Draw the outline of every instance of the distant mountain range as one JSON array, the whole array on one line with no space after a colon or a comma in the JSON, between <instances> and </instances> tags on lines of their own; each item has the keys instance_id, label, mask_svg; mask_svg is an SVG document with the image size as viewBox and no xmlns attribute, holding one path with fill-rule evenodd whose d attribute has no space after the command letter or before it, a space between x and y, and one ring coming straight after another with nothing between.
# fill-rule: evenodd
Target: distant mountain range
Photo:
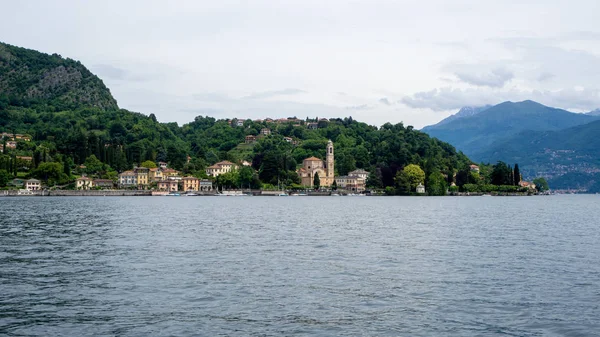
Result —
<instances>
[{"instance_id":1,"label":"distant mountain range","mask_svg":"<svg viewBox=\"0 0 600 337\"><path fill-rule=\"evenodd\" d=\"M458 113L434 125L426 127L422 130L432 136L450 143L476 161L493 163L500 160L511 164L518 163L525 178L544 176L553 180L562 177L565 186L554 186L554 188L567 188L572 184L584 189L596 181L590 177L600 172L600 109L587 113L573 113L565 110L548 107L532 101L506 102L490 107L469 107L461 109Z\"/></svg>"},{"instance_id":2,"label":"distant mountain range","mask_svg":"<svg viewBox=\"0 0 600 337\"><path fill-rule=\"evenodd\" d=\"M600 116L600 109L596 109L592 111L587 113L587 115L596 116Z\"/></svg>"}]
</instances>

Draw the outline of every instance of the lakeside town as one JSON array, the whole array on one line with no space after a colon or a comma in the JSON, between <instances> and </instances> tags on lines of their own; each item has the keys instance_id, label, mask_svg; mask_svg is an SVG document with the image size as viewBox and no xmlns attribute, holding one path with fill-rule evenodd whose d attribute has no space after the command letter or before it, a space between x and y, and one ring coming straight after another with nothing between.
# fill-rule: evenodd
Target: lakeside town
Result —
<instances>
[{"instance_id":1,"label":"lakeside town","mask_svg":"<svg viewBox=\"0 0 600 337\"><path fill-rule=\"evenodd\" d=\"M367 187L370 172L361 168L353 170L344 175L336 175L336 165L333 141L328 140L325 151L325 160L312 156L305 158L295 172L300 183L292 188L284 186L255 188L240 186L236 188L225 188L219 181L219 177L238 172L242 169L251 171L254 176L257 172L246 159L236 163L225 159L206 167L202 173L203 177L191 176L170 167L167 162L160 161L155 163L148 161L141 163L132 169L121 172L113 179L91 177L83 173L75 179L72 184L49 188L40 180L33 178L14 178L9 184L12 188L0 192L0 196L19 195L136 195L171 196L186 195L190 196L207 195L240 196L244 195L293 196L325 195L344 196L385 195L384 191L372 190ZM424 184L424 173L418 165L410 165L406 167L417 172L411 177L410 194L417 195L426 195L427 191ZM28 135L3 133L4 147L15 148L18 141L30 142L32 138ZM516 192L529 195L537 193L535 183L519 180L517 189L505 193ZM272 135L271 128L261 128L259 135L245 135L244 144L251 146L259 140ZM461 195L456 185L453 181L448 187L446 194ZM479 176L480 170L478 165L470 164L468 168L470 175ZM282 137L285 142L296 146L301 142L290 137ZM245 120L229 120L229 125L243 127ZM270 123L290 123L289 118L280 120L266 120ZM462 195L479 195L486 194L476 190L468 191ZM31 162L33 158L21 156L17 158L24 162ZM318 123L305 123L307 128L318 128ZM87 168L83 163L76 168L81 172L85 172ZM297 127L303 121L297 120ZM192 159L187 155L187 163ZM263 123L262 119L253 122Z\"/></svg>"}]
</instances>

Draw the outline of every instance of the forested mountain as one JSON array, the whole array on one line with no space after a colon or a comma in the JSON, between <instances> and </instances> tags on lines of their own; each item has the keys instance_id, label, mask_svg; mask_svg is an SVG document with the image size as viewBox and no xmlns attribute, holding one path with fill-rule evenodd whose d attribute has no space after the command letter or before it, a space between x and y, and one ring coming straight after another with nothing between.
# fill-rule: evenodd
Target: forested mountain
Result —
<instances>
[{"instance_id":1,"label":"forested mountain","mask_svg":"<svg viewBox=\"0 0 600 337\"><path fill-rule=\"evenodd\" d=\"M35 51L6 44L0 42L0 106L7 105L24 107L35 106L43 106L47 110L57 111L82 107L97 107L103 109L117 109L117 103L101 80L87 69L78 61L63 58L58 54L48 55Z\"/></svg>"},{"instance_id":2,"label":"forested mountain","mask_svg":"<svg viewBox=\"0 0 600 337\"><path fill-rule=\"evenodd\" d=\"M518 162L521 166L521 172L526 176L536 176L541 175L555 179L566 174L571 175L556 181L561 183L552 186L556 188L582 187L590 184L586 181L586 175L600 172L600 124L600 120L589 123L557 131L531 132L523 132L495 145L488 150L478 153L477 157L485 161L492 161L501 160L511 162Z\"/></svg>"},{"instance_id":3,"label":"forested mountain","mask_svg":"<svg viewBox=\"0 0 600 337\"><path fill-rule=\"evenodd\" d=\"M584 124L597 120L600 117L583 114L572 113L565 110L548 107L532 101L514 102L505 102L484 110L472 116L457 119L445 124L426 127L422 130L431 136L450 143L476 161L484 160L477 156L499 142L525 131L553 131Z\"/></svg>"},{"instance_id":4,"label":"forested mountain","mask_svg":"<svg viewBox=\"0 0 600 337\"><path fill-rule=\"evenodd\" d=\"M376 187L395 186L396 172L410 164L416 164L423 168L427 176L426 185L443 175L450 181L456 171L469 166L470 160L452 146L402 124L386 124L379 128L347 118L324 120L255 121L247 120L238 126L237 120L219 119L200 116L190 123L180 126L175 123L159 123L155 117L120 109L101 80L90 72L79 62L8 45L0 44L0 132L31 135L32 141L17 140L15 149L5 147L0 159L0 169L21 176L40 176L39 171L60 167L62 172L54 172L49 183L65 183L73 179L72 173L82 169L86 173L110 178L145 161L166 161L172 167L197 176L204 176L204 168L221 160L239 162L245 160L251 163L262 183L275 184L280 181L288 185L298 183L298 177L295 171L304 158L311 156L324 157L327 139L334 141L337 173L343 175L356 168L367 169L371 174L369 184ZM246 135L258 135L263 127L270 129L273 134L250 144L244 143ZM24 162L18 157L32 157L31 162ZM307 122L311 122L317 128L309 128ZM48 172L44 171L43 177L49 177Z\"/></svg>"}]
</instances>

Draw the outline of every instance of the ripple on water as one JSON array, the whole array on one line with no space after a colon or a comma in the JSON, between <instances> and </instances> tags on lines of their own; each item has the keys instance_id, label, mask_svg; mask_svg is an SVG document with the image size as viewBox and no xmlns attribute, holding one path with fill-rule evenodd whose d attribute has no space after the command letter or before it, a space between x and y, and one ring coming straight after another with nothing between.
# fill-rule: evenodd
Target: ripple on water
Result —
<instances>
[{"instance_id":1,"label":"ripple on water","mask_svg":"<svg viewBox=\"0 0 600 337\"><path fill-rule=\"evenodd\" d=\"M209 335L270 336L279 335L324 336L449 336L585 336L598 335L600 311L600 231L596 223L600 213L596 195L540 198L232 198L148 198L144 197L78 198L0 198L0 335Z\"/></svg>"}]
</instances>

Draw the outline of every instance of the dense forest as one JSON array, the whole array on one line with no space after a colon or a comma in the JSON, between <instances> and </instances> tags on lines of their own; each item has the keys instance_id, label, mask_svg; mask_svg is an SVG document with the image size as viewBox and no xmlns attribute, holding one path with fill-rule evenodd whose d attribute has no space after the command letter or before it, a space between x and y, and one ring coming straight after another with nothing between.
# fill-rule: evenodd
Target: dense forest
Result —
<instances>
[{"instance_id":1,"label":"dense forest","mask_svg":"<svg viewBox=\"0 0 600 337\"><path fill-rule=\"evenodd\" d=\"M287 187L299 185L296 170L305 158L312 156L323 158L328 139L335 144L336 175L344 175L359 167L370 172L368 187L385 189L388 193L408 194L406 168L416 166L423 171L422 181L431 194L445 194L448 187L454 183L461 188L466 184L483 185L495 183L514 185L515 178L504 181L492 181L492 167L482 166L481 176L476 181L462 178L472 162L452 146L402 124L386 124L378 128L355 120L350 117L328 119L297 119L291 116L288 121L242 121L199 116L190 123L180 126L176 123L160 123L156 117L120 109L100 79L91 73L79 62L0 43L0 131L9 135L20 134L29 135L32 141L16 140L16 148L8 148L5 137L0 163L0 184L16 176L41 178L49 185L67 186L80 173L114 180L118 173L148 161L155 162L163 161L184 174L205 177L205 167L222 160L236 162L247 161L252 163L253 172L243 175L255 185L284 183ZM272 134L249 144L244 141L247 135L259 135L262 128L268 128ZM231 181L225 184L234 185L239 182Z\"/></svg>"}]
</instances>

